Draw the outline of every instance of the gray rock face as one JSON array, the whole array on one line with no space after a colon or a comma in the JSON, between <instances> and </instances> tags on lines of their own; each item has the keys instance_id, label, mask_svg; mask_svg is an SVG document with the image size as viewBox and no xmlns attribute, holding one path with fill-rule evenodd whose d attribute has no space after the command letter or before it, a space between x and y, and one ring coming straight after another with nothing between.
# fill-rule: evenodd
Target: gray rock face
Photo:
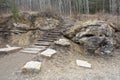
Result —
<instances>
[{"instance_id":1,"label":"gray rock face","mask_svg":"<svg viewBox=\"0 0 120 80\"><path fill-rule=\"evenodd\" d=\"M79 32L75 33L77 34L72 38L73 41L85 47L87 48L85 49L87 49L89 53L102 54L108 53L107 54L111 53L114 47L115 43L114 36L113 38L114 34L114 30L108 23L101 21L95 21L93 22L88 22L84 23L82 27Z\"/></svg>"}]
</instances>

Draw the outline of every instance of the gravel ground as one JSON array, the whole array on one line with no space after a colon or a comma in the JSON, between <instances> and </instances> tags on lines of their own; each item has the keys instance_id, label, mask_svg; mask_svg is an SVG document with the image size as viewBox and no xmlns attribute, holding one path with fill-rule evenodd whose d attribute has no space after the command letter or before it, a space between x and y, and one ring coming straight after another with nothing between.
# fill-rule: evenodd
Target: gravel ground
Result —
<instances>
[{"instance_id":1,"label":"gravel ground","mask_svg":"<svg viewBox=\"0 0 120 80\"><path fill-rule=\"evenodd\" d=\"M72 48L62 48L60 47L56 49L59 52L53 56L53 57L49 59L45 58L42 58L42 64L41 71L38 73L30 73L24 74L20 72L20 68L27 62L34 58L36 56L34 55L29 54L17 53L11 54L0 57L0 80L120 80L120 50L116 50L114 51L112 56L101 56L87 55L79 54L81 53L73 50L72 51L73 46L70 47ZM92 68L90 69L85 68L81 67L78 67L75 62L76 60L77 59L85 60L92 64ZM36 58L39 59L39 57Z\"/></svg>"}]
</instances>

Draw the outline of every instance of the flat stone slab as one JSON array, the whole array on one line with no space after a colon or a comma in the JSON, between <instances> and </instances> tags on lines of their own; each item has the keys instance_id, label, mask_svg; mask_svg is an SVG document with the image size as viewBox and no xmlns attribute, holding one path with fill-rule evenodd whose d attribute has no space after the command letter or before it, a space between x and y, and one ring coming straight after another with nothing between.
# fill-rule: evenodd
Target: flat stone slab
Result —
<instances>
[{"instance_id":1,"label":"flat stone slab","mask_svg":"<svg viewBox=\"0 0 120 80\"><path fill-rule=\"evenodd\" d=\"M31 45L30 48L36 48L45 49L47 47L45 46L34 45Z\"/></svg>"},{"instance_id":2,"label":"flat stone slab","mask_svg":"<svg viewBox=\"0 0 120 80\"><path fill-rule=\"evenodd\" d=\"M35 45L47 46L51 45L50 44L50 42L43 42L41 43L35 43Z\"/></svg>"},{"instance_id":3,"label":"flat stone slab","mask_svg":"<svg viewBox=\"0 0 120 80\"><path fill-rule=\"evenodd\" d=\"M23 50L30 51L40 51L44 49L39 48L26 48Z\"/></svg>"},{"instance_id":4,"label":"flat stone slab","mask_svg":"<svg viewBox=\"0 0 120 80\"><path fill-rule=\"evenodd\" d=\"M39 52L44 50L45 48L46 47L41 47L35 48L29 47L31 48L26 48L20 51L23 53L27 53L34 54L38 54Z\"/></svg>"},{"instance_id":5,"label":"flat stone slab","mask_svg":"<svg viewBox=\"0 0 120 80\"><path fill-rule=\"evenodd\" d=\"M70 46L70 42L66 39L59 39L59 40L54 42L55 44L63 46Z\"/></svg>"},{"instance_id":6,"label":"flat stone slab","mask_svg":"<svg viewBox=\"0 0 120 80\"><path fill-rule=\"evenodd\" d=\"M55 40L49 40L39 39L38 42L44 42L42 41L46 42L44 41L49 42L53 42Z\"/></svg>"},{"instance_id":7,"label":"flat stone slab","mask_svg":"<svg viewBox=\"0 0 120 80\"><path fill-rule=\"evenodd\" d=\"M0 48L0 53L9 53L14 52L23 48L19 47L9 47L7 48Z\"/></svg>"},{"instance_id":8,"label":"flat stone slab","mask_svg":"<svg viewBox=\"0 0 120 80\"><path fill-rule=\"evenodd\" d=\"M25 53L34 54L38 54L40 52L38 51L31 51L23 50L20 52Z\"/></svg>"},{"instance_id":9,"label":"flat stone slab","mask_svg":"<svg viewBox=\"0 0 120 80\"><path fill-rule=\"evenodd\" d=\"M82 60L76 60L77 65L82 67L91 68L93 66L91 64L86 61Z\"/></svg>"},{"instance_id":10,"label":"flat stone slab","mask_svg":"<svg viewBox=\"0 0 120 80\"><path fill-rule=\"evenodd\" d=\"M44 51L39 54L40 55L47 57L52 57L52 55L53 55L57 52L55 50L48 48L48 49Z\"/></svg>"},{"instance_id":11,"label":"flat stone slab","mask_svg":"<svg viewBox=\"0 0 120 80\"><path fill-rule=\"evenodd\" d=\"M28 62L22 67L21 72L25 73L30 72L39 72L41 67L41 62L35 61L32 61Z\"/></svg>"}]
</instances>

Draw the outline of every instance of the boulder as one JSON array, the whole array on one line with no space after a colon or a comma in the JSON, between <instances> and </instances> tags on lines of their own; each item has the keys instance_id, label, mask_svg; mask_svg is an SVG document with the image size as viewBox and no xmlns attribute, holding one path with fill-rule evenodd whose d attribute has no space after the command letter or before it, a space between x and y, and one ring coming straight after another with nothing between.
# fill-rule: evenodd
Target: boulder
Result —
<instances>
[{"instance_id":1,"label":"boulder","mask_svg":"<svg viewBox=\"0 0 120 80\"><path fill-rule=\"evenodd\" d=\"M59 40L54 42L55 44L63 46L70 46L70 42L66 39L59 39Z\"/></svg>"}]
</instances>

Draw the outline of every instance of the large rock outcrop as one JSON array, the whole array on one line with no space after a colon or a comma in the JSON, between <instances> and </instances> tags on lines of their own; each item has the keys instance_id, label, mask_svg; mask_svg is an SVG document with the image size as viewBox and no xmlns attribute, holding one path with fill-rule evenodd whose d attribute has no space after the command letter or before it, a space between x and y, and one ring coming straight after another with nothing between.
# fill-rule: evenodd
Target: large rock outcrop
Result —
<instances>
[{"instance_id":1,"label":"large rock outcrop","mask_svg":"<svg viewBox=\"0 0 120 80\"><path fill-rule=\"evenodd\" d=\"M108 23L103 21L89 21L82 24L82 25L75 30L74 29L71 36L71 33L66 35L64 36L66 36L75 42L81 45L86 48L89 53L100 54L110 54L113 50L116 43L116 41L114 37L115 37L115 31L112 26Z\"/></svg>"}]
</instances>

